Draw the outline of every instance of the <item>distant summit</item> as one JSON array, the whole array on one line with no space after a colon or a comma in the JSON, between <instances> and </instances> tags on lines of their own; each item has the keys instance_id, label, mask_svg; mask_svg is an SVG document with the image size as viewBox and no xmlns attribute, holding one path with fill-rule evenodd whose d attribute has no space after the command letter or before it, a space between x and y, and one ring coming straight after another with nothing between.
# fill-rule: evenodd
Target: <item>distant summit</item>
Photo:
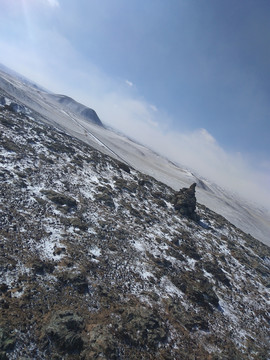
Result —
<instances>
[{"instance_id":1,"label":"distant summit","mask_svg":"<svg viewBox=\"0 0 270 360\"><path fill-rule=\"evenodd\" d=\"M59 103L63 105L68 109L73 112L78 114L85 119L95 124L103 127L104 126L101 121L96 112L92 109L76 101L70 97L65 95L54 94L50 94L51 98L55 100Z\"/></svg>"},{"instance_id":2,"label":"distant summit","mask_svg":"<svg viewBox=\"0 0 270 360\"><path fill-rule=\"evenodd\" d=\"M92 124L104 127L104 126L97 114L94 110L78 102L66 95L54 94L41 86L12 70L0 63L0 87L10 99L15 102L19 101L21 105L25 106L32 110L36 111L50 122L53 117L54 121L58 117L58 122L62 123L61 118L69 117L74 118L74 115L82 120L86 120Z\"/></svg>"}]
</instances>

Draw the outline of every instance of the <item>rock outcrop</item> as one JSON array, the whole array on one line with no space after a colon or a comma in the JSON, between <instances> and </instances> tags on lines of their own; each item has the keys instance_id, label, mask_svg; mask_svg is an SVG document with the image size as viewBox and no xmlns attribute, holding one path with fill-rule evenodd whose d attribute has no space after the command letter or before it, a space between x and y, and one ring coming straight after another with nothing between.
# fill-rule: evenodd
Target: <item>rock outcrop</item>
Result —
<instances>
[{"instance_id":1,"label":"rock outcrop","mask_svg":"<svg viewBox=\"0 0 270 360\"><path fill-rule=\"evenodd\" d=\"M25 108L26 107L15 102L11 102L9 106L8 104L8 108L13 112L16 113L25 114L27 113L27 109Z\"/></svg>"},{"instance_id":2,"label":"rock outcrop","mask_svg":"<svg viewBox=\"0 0 270 360\"><path fill-rule=\"evenodd\" d=\"M184 188L180 189L180 191L176 193L173 201L174 207L180 214L189 218L195 221L199 221L199 216L195 213L196 207L196 200L195 191L196 183L194 183L188 188Z\"/></svg>"}]
</instances>

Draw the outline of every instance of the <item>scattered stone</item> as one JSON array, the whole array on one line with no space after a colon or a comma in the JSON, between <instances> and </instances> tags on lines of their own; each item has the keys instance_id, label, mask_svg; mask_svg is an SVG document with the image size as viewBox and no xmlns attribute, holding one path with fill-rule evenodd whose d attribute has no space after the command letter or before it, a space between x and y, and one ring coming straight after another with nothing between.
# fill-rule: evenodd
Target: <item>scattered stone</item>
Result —
<instances>
[{"instance_id":1,"label":"scattered stone","mask_svg":"<svg viewBox=\"0 0 270 360\"><path fill-rule=\"evenodd\" d=\"M41 190L40 192L45 195L46 195L47 198L56 204L61 206L65 206L69 209L74 208L77 206L77 203L75 199L69 196L62 194L60 194L52 190Z\"/></svg>"}]
</instances>

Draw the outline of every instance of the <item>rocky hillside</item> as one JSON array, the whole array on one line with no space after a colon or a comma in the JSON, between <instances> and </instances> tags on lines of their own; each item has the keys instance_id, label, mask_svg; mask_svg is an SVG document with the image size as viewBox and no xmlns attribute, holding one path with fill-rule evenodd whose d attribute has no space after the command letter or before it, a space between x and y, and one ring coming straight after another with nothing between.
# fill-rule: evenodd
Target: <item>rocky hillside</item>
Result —
<instances>
[{"instance_id":1,"label":"rocky hillside","mask_svg":"<svg viewBox=\"0 0 270 360\"><path fill-rule=\"evenodd\" d=\"M197 182L196 195L199 202L222 215L237 227L261 241L270 246L269 236L270 232L270 213L259 205L258 206L219 186L208 179L203 178L198 174L194 174L188 169L174 163L144 146L131 140L111 129L102 125L95 112L65 95L58 95L46 90L9 69L3 68L0 63L0 104L6 105L10 104L13 111L21 111L15 107L22 108L26 115L31 109L32 117L58 129L82 141L107 155L131 165L135 169L145 174L149 175L171 187L176 191L193 183ZM181 163L181 153L178 159Z\"/></svg>"},{"instance_id":2,"label":"rocky hillside","mask_svg":"<svg viewBox=\"0 0 270 360\"><path fill-rule=\"evenodd\" d=\"M4 104L0 109L1 168L0 243L0 359L119 359L123 360L142 359L146 360L213 359L250 359L265 360L270 358L269 334L270 322L269 305L270 283L270 249L204 206L194 203L195 186L177 193L170 188L95 150L84 143L37 121L26 112L22 114Z\"/></svg>"}]
</instances>

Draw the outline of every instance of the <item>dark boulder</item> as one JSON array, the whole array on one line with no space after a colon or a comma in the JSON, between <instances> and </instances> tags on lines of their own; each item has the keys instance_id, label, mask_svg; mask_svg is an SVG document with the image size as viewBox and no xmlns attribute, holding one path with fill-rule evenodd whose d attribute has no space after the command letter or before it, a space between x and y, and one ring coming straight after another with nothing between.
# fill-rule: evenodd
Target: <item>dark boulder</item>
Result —
<instances>
[{"instance_id":1,"label":"dark boulder","mask_svg":"<svg viewBox=\"0 0 270 360\"><path fill-rule=\"evenodd\" d=\"M57 205L65 207L69 210L77 207L77 203L75 199L67 195L58 193L52 190L41 190L40 192L45 195L46 195L47 198Z\"/></svg>"},{"instance_id":2,"label":"dark boulder","mask_svg":"<svg viewBox=\"0 0 270 360\"><path fill-rule=\"evenodd\" d=\"M119 168L126 172L126 173L130 173L130 169L128 165L124 163L120 162L119 163Z\"/></svg>"},{"instance_id":3,"label":"dark boulder","mask_svg":"<svg viewBox=\"0 0 270 360\"><path fill-rule=\"evenodd\" d=\"M8 105L9 110L10 110L15 113L26 114L26 112L27 112L25 107L24 106L14 102L11 102L9 106Z\"/></svg>"},{"instance_id":4,"label":"dark boulder","mask_svg":"<svg viewBox=\"0 0 270 360\"><path fill-rule=\"evenodd\" d=\"M196 221L199 221L199 216L195 213L196 207L196 200L195 191L196 183L194 183L188 188L183 188L179 190L180 191L175 194L173 201L174 206L175 210L179 212L180 214L189 218Z\"/></svg>"}]
</instances>

